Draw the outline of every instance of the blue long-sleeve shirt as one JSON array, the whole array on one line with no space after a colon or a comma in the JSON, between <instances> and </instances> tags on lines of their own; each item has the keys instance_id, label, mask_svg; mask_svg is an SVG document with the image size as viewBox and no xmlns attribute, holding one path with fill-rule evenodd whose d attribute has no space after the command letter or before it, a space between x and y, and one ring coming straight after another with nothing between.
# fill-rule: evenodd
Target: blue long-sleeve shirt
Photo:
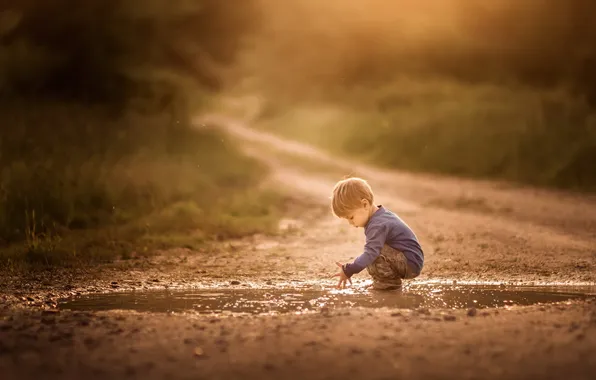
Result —
<instances>
[{"instance_id":1,"label":"blue long-sleeve shirt","mask_svg":"<svg viewBox=\"0 0 596 380\"><path fill-rule=\"evenodd\" d=\"M414 273L419 274L423 267L424 257L423 251L415 234L408 225L395 214L380 205L378 210L371 217L365 227L366 242L364 248L364 252L354 260L354 262L343 266L344 273L349 277L361 271L374 262L380 254L382 248L386 244L395 249L403 252Z\"/></svg>"}]
</instances>

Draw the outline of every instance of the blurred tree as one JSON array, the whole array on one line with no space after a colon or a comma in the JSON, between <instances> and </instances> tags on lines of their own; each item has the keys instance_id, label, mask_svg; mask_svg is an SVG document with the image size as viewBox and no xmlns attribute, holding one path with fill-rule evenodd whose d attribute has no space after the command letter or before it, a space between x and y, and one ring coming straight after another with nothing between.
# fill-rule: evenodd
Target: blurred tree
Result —
<instances>
[{"instance_id":1,"label":"blurred tree","mask_svg":"<svg viewBox=\"0 0 596 380\"><path fill-rule=\"evenodd\" d=\"M223 2L215 0L88 0L83 2L76 0L4 0L0 6L0 96L36 96L65 97L78 100L122 103L139 93L153 91L155 87L174 88L186 80L189 74L201 85L216 90L221 82L221 68L234 62L235 56L244 38L258 22L257 8L252 0L230 0Z\"/></svg>"},{"instance_id":2,"label":"blurred tree","mask_svg":"<svg viewBox=\"0 0 596 380\"><path fill-rule=\"evenodd\" d=\"M465 59L453 57L462 74L489 79L494 78L496 74L534 85L569 84L592 99L592 104L596 105L596 78L593 73L596 54L596 25L592 20L596 12L596 3L591 0L570 0L562 2L543 0L480 2L469 0L459 0L459 21L463 35L470 36L471 44L466 48Z\"/></svg>"}]
</instances>

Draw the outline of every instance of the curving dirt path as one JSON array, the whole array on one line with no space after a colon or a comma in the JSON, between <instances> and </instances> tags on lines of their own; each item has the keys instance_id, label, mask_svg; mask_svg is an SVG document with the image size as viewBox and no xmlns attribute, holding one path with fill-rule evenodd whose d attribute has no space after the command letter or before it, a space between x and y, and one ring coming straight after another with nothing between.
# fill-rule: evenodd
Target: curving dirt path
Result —
<instances>
[{"instance_id":1,"label":"curving dirt path","mask_svg":"<svg viewBox=\"0 0 596 380\"><path fill-rule=\"evenodd\" d=\"M415 174L379 169L333 157L311 147L248 128L243 123L232 120L213 117L203 119L202 125L215 124L225 126L226 130L245 144L246 152L271 166L278 186L284 186L290 191L307 194L327 208L332 184L346 175L358 175L367 179L375 191L377 203L383 203L403 217L413 228L422 242L426 257L426 263L421 280L446 280L521 283L552 283L596 284L596 196L591 196L520 187L505 183L470 180ZM329 214L321 218L319 228L330 229L339 239L322 243L332 250L344 253L339 259L346 259L358 253L358 245L353 245L352 240L362 241L362 231L351 230L344 233L340 223ZM340 248L336 242L345 240L343 236L349 236L350 244Z\"/></svg>"},{"instance_id":2,"label":"curving dirt path","mask_svg":"<svg viewBox=\"0 0 596 380\"><path fill-rule=\"evenodd\" d=\"M596 284L596 197L518 187L502 183L466 180L382 170L332 157L313 148L255 131L236 121L215 116L198 119L197 128L224 127L252 156L272 167L272 177L264 184L290 193L295 201L288 205L288 219L282 221L278 237L257 236L221 244L199 252L182 249L90 270L4 275L0 282L0 379L281 379L331 379L359 377L369 379L592 379L596 369L596 300L482 310L472 314L465 310L326 310L319 314L260 317L204 317L191 314L163 315L119 311L103 312L61 312L58 298L78 293L178 287L227 286L232 278L242 286L279 287L300 284L334 285L327 277L334 269L333 262L349 260L359 254L364 234L329 214L328 199L333 183L348 173L366 177L376 191L377 200L401 215L419 236L426 254L426 265L418 282L481 282L536 284ZM357 287L368 280L365 272L356 276Z\"/></svg>"}]
</instances>

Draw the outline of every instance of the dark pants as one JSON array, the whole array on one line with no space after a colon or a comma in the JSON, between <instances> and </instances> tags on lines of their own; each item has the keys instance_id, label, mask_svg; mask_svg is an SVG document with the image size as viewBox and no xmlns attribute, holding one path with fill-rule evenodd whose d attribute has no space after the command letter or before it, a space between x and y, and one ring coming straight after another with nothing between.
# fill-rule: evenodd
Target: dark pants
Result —
<instances>
[{"instance_id":1,"label":"dark pants","mask_svg":"<svg viewBox=\"0 0 596 380\"><path fill-rule=\"evenodd\" d=\"M414 273L405 256L402 252L386 245L382 248L380 255L372 264L367 267L367 270L373 279L373 288L381 290L386 289L393 289L400 288L402 283L402 279L411 279L417 277L418 273Z\"/></svg>"}]
</instances>

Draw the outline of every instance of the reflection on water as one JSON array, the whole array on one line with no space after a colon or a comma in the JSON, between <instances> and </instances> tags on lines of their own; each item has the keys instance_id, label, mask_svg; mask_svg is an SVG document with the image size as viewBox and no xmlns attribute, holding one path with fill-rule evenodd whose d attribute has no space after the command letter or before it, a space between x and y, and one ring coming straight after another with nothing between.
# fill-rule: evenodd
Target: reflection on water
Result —
<instances>
[{"instance_id":1,"label":"reflection on water","mask_svg":"<svg viewBox=\"0 0 596 380\"><path fill-rule=\"evenodd\" d=\"M217 289L129 292L90 295L60 303L61 309L80 310L107 310L120 309L157 312L185 312L192 311L202 314L241 313L260 314L317 311L326 308L330 309L356 307L366 307L377 308L381 307L413 309L421 307L426 308L480 308L555 302L588 297L588 293L594 294L595 288L576 288L572 290L562 287L510 287L463 285L412 285L399 291L370 291L354 288L343 290L315 290L311 288L285 289Z\"/></svg>"}]
</instances>

